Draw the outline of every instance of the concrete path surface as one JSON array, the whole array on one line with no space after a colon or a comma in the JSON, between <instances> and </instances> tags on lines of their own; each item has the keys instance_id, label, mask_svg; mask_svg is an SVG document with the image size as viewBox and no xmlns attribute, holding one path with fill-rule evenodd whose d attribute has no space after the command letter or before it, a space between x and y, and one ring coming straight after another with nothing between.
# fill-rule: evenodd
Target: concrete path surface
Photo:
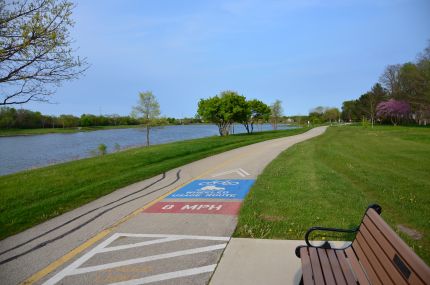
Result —
<instances>
[{"instance_id":1,"label":"concrete path surface","mask_svg":"<svg viewBox=\"0 0 430 285\"><path fill-rule=\"evenodd\" d=\"M0 242L0 284L144 284L156 282L156 284L204 284L208 283L237 224L237 214L242 201L257 177L268 163L284 150L294 144L319 135L325 131L326 127L318 127L299 135L262 142L226 152L188 164L147 180L125 187L83 206Z\"/></svg>"},{"instance_id":2,"label":"concrete path surface","mask_svg":"<svg viewBox=\"0 0 430 285\"><path fill-rule=\"evenodd\" d=\"M303 240L278 240L256 239L232 238L223 254L215 272L211 278L210 285L244 284L251 285L259 285L263 284L278 285L295 285L299 284L301 277L301 264L300 259L295 256L295 247L305 244ZM350 243L340 241L336 242L330 242L332 246L338 248L344 247ZM314 245L323 244L320 240L319 242L313 242Z\"/></svg>"}]
</instances>

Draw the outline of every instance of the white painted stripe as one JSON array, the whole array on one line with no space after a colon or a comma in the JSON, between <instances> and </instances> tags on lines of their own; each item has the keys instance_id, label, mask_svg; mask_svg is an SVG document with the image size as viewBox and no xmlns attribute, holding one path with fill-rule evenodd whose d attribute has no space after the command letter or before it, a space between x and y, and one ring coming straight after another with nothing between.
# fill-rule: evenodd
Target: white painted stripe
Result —
<instances>
[{"instance_id":1,"label":"white painted stripe","mask_svg":"<svg viewBox=\"0 0 430 285\"><path fill-rule=\"evenodd\" d=\"M216 177L225 175L235 173L243 177L251 175L243 169L242 168L238 168L236 169L235 169L219 173L213 174L212 177Z\"/></svg>"},{"instance_id":2,"label":"white painted stripe","mask_svg":"<svg viewBox=\"0 0 430 285\"><path fill-rule=\"evenodd\" d=\"M153 240L142 242L131 244L122 245L118 246L108 247L102 249L97 252L98 253L109 252L114 251L127 249L144 246L151 245L155 244L168 242L172 241L181 240L181 238L175 237L167 237L169 238L164 238Z\"/></svg>"},{"instance_id":3,"label":"white painted stripe","mask_svg":"<svg viewBox=\"0 0 430 285\"><path fill-rule=\"evenodd\" d=\"M139 258L131 259L118 262L109 263L95 266L92 266L75 269L67 275L74 275L103 270L117 267L124 266L152 261L163 259L176 257L193 254L223 249L228 245L224 243L222 244L214 245L205 247L195 248L186 250L178 251L157 255L150 256Z\"/></svg>"},{"instance_id":4,"label":"white painted stripe","mask_svg":"<svg viewBox=\"0 0 430 285\"><path fill-rule=\"evenodd\" d=\"M111 285L133 285L146 284L148 283L160 281L189 276L205 273L214 271L216 267L216 263L212 265L184 270L155 275L142 278L120 282L108 284Z\"/></svg>"},{"instance_id":5,"label":"white painted stripe","mask_svg":"<svg viewBox=\"0 0 430 285\"><path fill-rule=\"evenodd\" d=\"M134 237L143 237L154 238L158 237L163 238L175 238L186 239L205 240L229 241L230 237L207 236L186 235L177 235L157 234L143 234L123 233L118 233L119 236Z\"/></svg>"},{"instance_id":6,"label":"white painted stripe","mask_svg":"<svg viewBox=\"0 0 430 285\"><path fill-rule=\"evenodd\" d=\"M244 174L240 174L237 170L229 170L231 171L227 171L219 173L212 175L212 177L216 177L221 176L228 174L235 173L235 172L241 175L242 175Z\"/></svg>"},{"instance_id":7,"label":"white painted stripe","mask_svg":"<svg viewBox=\"0 0 430 285\"><path fill-rule=\"evenodd\" d=\"M66 276L70 275L70 273L88 260L95 255L98 251L102 249L118 238L121 234L116 233L101 243L92 250L88 252L68 266L55 275L51 278L46 281L43 285L51 285L55 284L65 277Z\"/></svg>"},{"instance_id":8,"label":"white painted stripe","mask_svg":"<svg viewBox=\"0 0 430 285\"><path fill-rule=\"evenodd\" d=\"M250 174L243 169L241 168L239 168L240 171L246 175L249 176Z\"/></svg>"}]
</instances>

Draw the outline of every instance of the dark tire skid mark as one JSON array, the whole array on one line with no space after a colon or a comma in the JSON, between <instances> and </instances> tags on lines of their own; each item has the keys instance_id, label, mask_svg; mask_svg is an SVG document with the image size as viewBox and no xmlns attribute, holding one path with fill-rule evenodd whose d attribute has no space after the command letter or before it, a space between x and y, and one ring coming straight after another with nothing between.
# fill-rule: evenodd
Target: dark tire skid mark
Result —
<instances>
[{"instance_id":1,"label":"dark tire skid mark","mask_svg":"<svg viewBox=\"0 0 430 285\"><path fill-rule=\"evenodd\" d=\"M1 261L0 260L0 265L2 265L18 258L39 249L72 233L88 224L106 213L118 207L161 190L172 185L177 182L180 178L180 174L181 170L176 173L176 178L174 181L167 185L144 194L106 209L90 219L85 222L62 234L56 237L41 243L26 251ZM164 172L162 178L161 178L145 187L132 193L126 195L116 200L91 210L60 225L31 239L16 246L0 253L2 255L13 250L22 246L30 242L62 227L80 218L81 217L107 206L122 200L130 196L145 190L148 188L165 179L166 176Z\"/></svg>"}]
</instances>

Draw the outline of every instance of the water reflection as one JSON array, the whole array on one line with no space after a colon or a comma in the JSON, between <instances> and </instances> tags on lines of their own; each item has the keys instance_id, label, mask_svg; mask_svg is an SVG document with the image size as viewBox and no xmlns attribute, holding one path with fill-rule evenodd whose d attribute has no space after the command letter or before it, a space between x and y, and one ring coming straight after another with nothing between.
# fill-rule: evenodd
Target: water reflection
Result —
<instances>
[{"instance_id":1,"label":"water reflection","mask_svg":"<svg viewBox=\"0 0 430 285\"><path fill-rule=\"evenodd\" d=\"M23 170L88 157L95 151L100 144L106 144L108 152L113 152L118 145L123 149L147 144L146 143L146 133L144 129L136 128L128 129L116 129L74 133L70 134L51 134L28 136L0 137L0 175L10 174ZM181 125L177 126L170 126L158 127L151 129L150 138L151 145L177 141L218 135L218 128L214 125ZM255 126L254 131L271 130L271 126L268 124ZM242 125L234 125L234 133L242 133L246 132ZM289 126L283 125L278 128L283 129L289 128Z\"/></svg>"}]
</instances>

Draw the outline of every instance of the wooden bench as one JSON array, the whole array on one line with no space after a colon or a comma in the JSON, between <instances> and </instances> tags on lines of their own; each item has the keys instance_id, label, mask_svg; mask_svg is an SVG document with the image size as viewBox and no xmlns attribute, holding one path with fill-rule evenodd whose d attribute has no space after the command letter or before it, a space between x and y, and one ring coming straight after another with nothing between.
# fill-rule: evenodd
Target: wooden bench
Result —
<instances>
[{"instance_id":1,"label":"wooden bench","mask_svg":"<svg viewBox=\"0 0 430 285\"><path fill-rule=\"evenodd\" d=\"M296 255L301 258L302 270L301 284L426 284L430 284L430 269L387 224L380 216L381 207L375 204L368 207L359 227L349 230L319 227L310 228L305 235L305 241L307 245L296 247ZM309 235L315 231L325 231L351 233L356 233L355 239L347 247L338 249L330 247L328 241L319 246L312 245L309 241Z\"/></svg>"}]
</instances>

